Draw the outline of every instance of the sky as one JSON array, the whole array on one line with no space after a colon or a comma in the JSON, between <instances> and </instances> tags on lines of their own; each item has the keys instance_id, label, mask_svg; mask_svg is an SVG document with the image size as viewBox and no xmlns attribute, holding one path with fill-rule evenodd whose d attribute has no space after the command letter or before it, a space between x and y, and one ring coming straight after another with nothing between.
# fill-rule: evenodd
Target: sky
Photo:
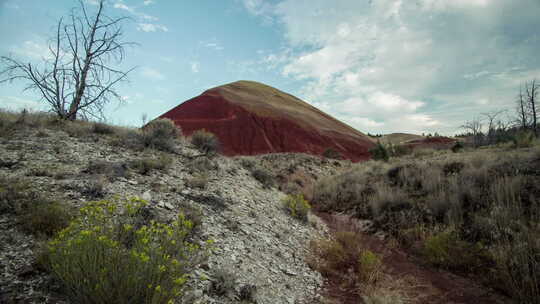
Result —
<instances>
[{"instance_id":1,"label":"sky","mask_svg":"<svg viewBox=\"0 0 540 304\"><path fill-rule=\"evenodd\" d=\"M365 133L390 133L394 132L455 134L464 122L491 111L507 110L505 115L513 116L515 107L515 100L521 85L540 76L540 0L177 0L109 0L105 11L112 16L128 16L132 19L124 25L124 40L139 44L126 50L126 59L118 66L124 69L137 67L130 75L128 83L123 83L117 88L123 99L122 104L110 104L106 109L107 122L139 127L145 114L151 119L210 88L239 80L259 81L296 96ZM25 62L37 62L47 55L47 44L60 17L67 15L78 2L73 0L0 0L0 55L8 55ZM24 83L0 84L0 107L12 109L46 109L35 92L23 91ZM84 0L90 9L95 8L95 0Z\"/></svg>"}]
</instances>

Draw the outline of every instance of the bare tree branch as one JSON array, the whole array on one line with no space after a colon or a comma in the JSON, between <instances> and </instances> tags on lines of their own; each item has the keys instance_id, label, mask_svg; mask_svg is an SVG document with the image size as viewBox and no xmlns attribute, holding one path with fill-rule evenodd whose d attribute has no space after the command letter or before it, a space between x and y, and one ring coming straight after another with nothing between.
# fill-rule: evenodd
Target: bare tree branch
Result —
<instances>
[{"instance_id":1,"label":"bare tree branch","mask_svg":"<svg viewBox=\"0 0 540 304\"><path fill-rule=\"evenodd\" d=\"M538 136L538 122L537 124L538 112L537 106L538 100L538 95L540 88L540 84L537 83L535 78L534 80L525 83L525 92L527 100L527 108L529 113L531 128L536 136Z\"/></svg>"},{"instance_id":2,"label":"bare tree branch","mask_svg":"<svg viewBox=\"0 0 540 304\"><path fill-rule=\"evenodd\" d=\"M124 17L113 18L105 14L105 0L100 0L97 8L93 13L88 10L83 1L79 0L79 6L71 11L67 24L63 17L58 21L55 35L48 44L49 59L43 59L42 66L31 63L24 63L9 56L0 56L0 63L5 66L0 72L0 83L22 80L29 83L24 90L34 90L40 93L42 98L60 118L74 120L79 116L101 118L104 106L113 101L122 101L120 94L115 90L115 86L119 83L126 80L128 75L134 68L124 72L109 65L110 61L122 62L125 55L125 47L136 44L123 41L122 23L130 18Z\"/></svg>"}]
</instances>

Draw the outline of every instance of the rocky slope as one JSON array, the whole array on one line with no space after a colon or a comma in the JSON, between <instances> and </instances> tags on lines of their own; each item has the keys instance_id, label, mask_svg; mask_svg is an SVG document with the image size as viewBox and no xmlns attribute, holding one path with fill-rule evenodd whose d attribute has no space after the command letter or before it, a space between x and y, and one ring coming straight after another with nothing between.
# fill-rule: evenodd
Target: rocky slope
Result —
<instances>
[{"instance_id":1,"label":"rocky slope","mask_svg":"<svg viewBox=\"0 0 540 304\"><path fill-rule=\"evenodd\" d=\"M0 178L28 180L33 189L52 199L77 206L96 197L116 195L124 197L139 196L149 201L152 212L167 218L188 207L202 210L201 236L215 240L215 249L207 262L196 270L184 303L237 303L242 294L249 290L255 303L312 303L322 283L322 277L307 266L304 260L307 242L325 233L325 226L314 216L306 224L288 215L280 204L284 194L276 189L265 189L246 168L245 163L259 163L258 159L236 159L219 156L204 161L204 169L200 165L201 156L185 142L178 145L176 154L168 154L173 161L166 170L154 170L142 174L131 166L134 160L163 157L162 152L151 150L136 151L110 144L110 137L89 133L74 138L61 130L22 128L9 137L0 139ZM8 213L0 213L0 303L69 303L58 291L58 286L47 274L36 267L34 250L39 240L21 230L20 222ZM306 168L313 164L307 171L314 175L323 175L323 166L331 167L335 170L336 166L309 156L302 156L301 167ZM203 189L191 187L189 181L202 172L206 170L207 182ZM216 293L213 287L221 281L228 281L230 288L223 293ZM98 170L98 163L108 165L113 170ZM289 165L294 165L294 156L289 156Z\"/></svg>"},{"instance_id":2,"label":"rocky slope","mask_svg":"<svg viewBox=\"0 0 540 304\"><path fill-rule=\"evenodd\" d=\"M280 152L300 152L319 155L329 148L339 152L346 158L355 161L369 159L369 150L374 144L370 138L358 131L326 114L305 102L293 96L268 86L259 83L248 81L239 81L208 90L199 96L185 102L165 113L160 117L172 119L183 131L187 136L198 129L205 129L217 135L222 145L222 152L226 155L251 155Z\"/></svg>"}]
</instances>

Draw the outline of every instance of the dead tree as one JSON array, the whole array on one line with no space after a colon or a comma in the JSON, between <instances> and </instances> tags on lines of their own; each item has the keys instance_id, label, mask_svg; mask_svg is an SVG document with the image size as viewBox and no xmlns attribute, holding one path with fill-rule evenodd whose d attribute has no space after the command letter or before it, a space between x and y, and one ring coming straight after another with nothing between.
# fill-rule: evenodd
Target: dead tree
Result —
<instances>
[{"instance_id":1,"label":"dead tree","mask_svg":"<svg viewBox=\"0 0 540 304\"><path fill-rule=\"evenodd\" d=\"M468 133L472 135L472 142L473 146L477 147L481 145L482 143L483 135L481 129L482 131L482 123L480 119L479 118L475 118L471 120L466 122L460 127L464 129L465 129Z\"/></svg>"},{"instance_id":2,"label":"dead tree","mask_svg":"<svg viewBox=\"0 0 540 304\"><path fill-rule=\"evenodd\" d=\"M527 100L527 105L529 113L530 118L531 128L536 136L538 136L537 119L537 115L538 111L537 107L538 97L538 93L540 89L540 84L537 83L535 79L530 82L526 82L525 87L526 96Z\"/></svg>"},{"instance_id":3,"label":"dead tree","mask_svg":"<svg viewBox=\"0 0 540 304\"><path fill-rule=\"evenodd\" d=\"M528 108L528 104L526 96L524 95L522 87L520 85L520 89L518 97L516 101L517 103L516 111L517 113L517 124L519 124L520 128L524 130L528 128L529 124L529 120L527 108Z\"/></svg>"},{"instance_id":4,"label":"dead tree","mask_svg":"<svg viewBox=\"0 0 540 304\"><path fill-rule=\"evenodd\" d=\"M486 113L481 114L485 119L487 123L487 128L488 126L486 137L486 144L492 144L496 143L497 139L501 132L506 131L500 129L502 128L506 129L505 123L501 120L500 115L506 111L504 109L499 111L494 111Z\"/></svg>"},{"instance_id":5,"label":"dead tree","mask_svg":"<svg viewBox=\"0 0 540 304\"><path fill-rule=\"evenodd\" d=\"M5 66L0 72L0 83L22 80L28 83L24 90L35 90L57 115L63 119L74 120L80 117L89 117L102 118L104 106L114 100L122 101L121 97L115 89L116 84L127 79L128 73L134 69L123 71L112 67L108 64L113 60L118 64L124 59L125 47L135 43L122 41L122 24L128 17L112 18L105 14L104 0L100 0L94 13L90 13L82 0L79 0L79 6L73 9L67 19L67 23L62 17L58 22L54 36L49 42L47 58L43 58L42 64L24 63L10 56L0 56L0 62Z\"/></svg>"}]
</instances>

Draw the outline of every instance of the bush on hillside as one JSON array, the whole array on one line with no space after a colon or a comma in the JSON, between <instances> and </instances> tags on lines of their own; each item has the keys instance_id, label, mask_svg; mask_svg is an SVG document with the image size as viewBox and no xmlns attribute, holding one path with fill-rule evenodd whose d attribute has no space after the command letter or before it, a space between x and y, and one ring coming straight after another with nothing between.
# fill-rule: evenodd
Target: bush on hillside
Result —
<instances>
[{"instance_id":1,"label":"bush on hillside","mask_svg":"<svg viewBox=\"0 0 540 304\"><path fill-rule=\"evenodd\" d=\"M168 119L156 119L147 124L143 129L142 136L142 141L144 146L150 148L160 150L166 152L175 152L175 147L176 139L181 136L181 132L180 128L175 125L174 122Z\"/></svg>"},{"instance_id":2,"label":"bush on hillside","mask_svg":"<svg viewBox=\"0 0 540 304\"><path fill-rule=\"evenodd\" d=\"M299 219L303 221L307 221L308 217L309 210L311 209L311 206L307 200L305 200L303 194L298 194L294 195L288 195L283 199L282 203L285 209L294 217Z\"/></svg>"},{"instance_id":3,"label":"bush on hillside","mask_svg":"<svg viewBox=\"0 0 540 304\"><path fill-rule=\"evenodd\" d=\"M400 157L411 154L413 151L413 150L410 146L399 144L397 145L389 145L389 147L387 149L388 152L391 157Z\"/></svg>"},{"instance_id":4,"label":"bush on hillside","mask_svg":"<svg viewBox=\"0 0 540 304\"><path fill-rule=\"evenodd\" d=\"M219 167L217 163L210 158L208 157L202 156L204 157L199 157L195 158L188 163L186 167L190 173L208 173L206 172L217 170Z\"/></svg>"},{"instance_id":5,"label":"bush on hillside","mask_svg":"<svg viewBox=\"0 0 540 304\"><path fill-rule=\"evenodd\" d=\"M173 160L170 156L166 155L159 155L161 156L149 158L151 157L138 159L131 162L130 167L134 168L137 172L143 175L147 175L154 170L166 172L171 167Z\"/></svg>"},{"instance_id":6,"label":"bush on hillside","mask_svg":"<svg viewBox=\"0 0 540 304\"><path fill-rule=\"evenodd\" d=\"M342 154L338 151L331 147L330 147L326 149L325 150L322 154L323 157L330 159L335 159L339 160L343 159L343 158Z\"/></svg>"},{"instance_id":7,"label":"bush on hillside","mask_svg":"<svg viewBox=\"0 0 540 304\"><path fill-rule=\"evenodd\" d=\"M191 143L201 152L208 155L216 154L219 150L219 141L217 137L212 133L205 130L197 130L192 134L191 139Z\"/></svg>"},{"instance_id":8,"label":"bush on hillside","mask_svg":"<svg viewBox=\"0 0 540 304\"><path fill-rule=\"evenodd\" d=\"M72 217L72 211L64 204L57 202L46 200L34 202L33 206L27 209L25 213L20 215L20 222L24 230L32 234L39 236L51 237L58 232L68 226L69 222Z\"/></svg>"},{"instance_id":9,"label":"bush on hillside","mask_svg":"<svg viewBox=\"0 0 540 304\"><path fill-rule=\"evenodd\" d=\"M382 259L376 254L370 250L362 250L359 255L358 262L358 273L360 281L368 283L374 283L380 279L382 272L381 273L382 263Z\"/></svg>"},{"instance_id":10,"label":"bush on hillside","mask_svg":"<svg viewBox=\"0 0 540 304\"><path fill-rule=\"evenodd\" d=\"M49 237L58 231L66 227L71 217L71 210L65 205L45 198L34 191L30 182L24 180L5 178L0 178L0 214L10 214L16 216L18 221L26 232L39 236L44 236Z\"/></svg>"},{"instance_id":11,"label":"bush on hillside","mask_svg":"<svg viewBox=\"0 0 540 304\"><path fill-rule=\"evenodd\" d=\"M376 146L370 149L369 152L370 152L373 159L375 160L379 160L388 161L390 156L388 151L384 145L379 142L377 142Z\"/></svg>"},{"instance_id":12,"label":"bush on hillside","mask_svg":"<svg viewBox=\"0 0 540 304\"><path fill-rule=\"evenodd\" d=\"M362 285L374 283L380 279L382 275L382 259L375 253L365 248L360 234L350 231L339 231L334 234L332 239L324 239L314 240L310 242L310 251L308 256L307 263L314 269L318 271L327 279L340 282L340 286L344 287L357 288Z\"/></svg>"},{"instance_id":13,"label":"bush on hillside","mask_svg":"<svg viewBox=\"0 0 540 304\"><path fill-rule=\"evenodd\" d=\"M116 129L114 126L99 122L95 122L92 126L92 132L97 134L104 135L109 135L114 134L116 133Z\"/></svg>"},{"instance_id":14,"label":"bush on hillside","mask_svg":"<svg viewBox=\"0 0 540 304\"><path fill-rule=\"evenodd\" d=\"M486 269L494 265L493 259L486 249L480 244L472 244L460 239L458 233L448 230L436 234L425 240L423 252L428 262L436 266L450 270L465 271L473 271L482 269Z\"/></svg>"},{"instance_id":15,"label":"bush on hillside","mask_svg":"<svg viewBox=\"0 0 540 304\"><path fill-rule=\"evenodd\" d=\"M534 133L530 131L526 130L524 131L518 132L517 134L513 136L512 141L515 148L523 148L530 147L533 145L535 138Z\"/></svg>"},{"instance_id":16,"label":"bush on hillside","mask_svg":"<svg viewBox=\"0 0 540 304\"><path fill-rule=\"evenodd\" d=\"M80 215L75 219L51 241L47 245L47 258L42 262L62 284L73 302L82 303L169 303L182 295L183 288L194 267L205 255L205 249L188 239L194 224L181 213L177 217L170 225L151 221L147 224L138 218L144 215L143 208L147 203L137 198L124 202L102 201L90 202L80 210Z\"/></svg>"},{"instance_id":17,"label":"bush on hillside","mask_svg":"<svg viewBox=\"0 0 540 304\"><path fill-rule=\"evenodd\" d=\"M274 186L275 182L275 177L267 170L261 167L257 167L252 170L252 176L262 184L264 188L270 188Z\"/></svg>"},{"instance_id":18,"label":"bush on hillside","mask_svg":"<svg viewBox=\"0 0 540 304\"><path fill-rule=\"evenodd\" d=\"M463 150L464 146L462 142L460 141L456 141L454 145L453 145L451 149L453 151L451 152L457 153Z\"/></svg>"}]
</instances>

